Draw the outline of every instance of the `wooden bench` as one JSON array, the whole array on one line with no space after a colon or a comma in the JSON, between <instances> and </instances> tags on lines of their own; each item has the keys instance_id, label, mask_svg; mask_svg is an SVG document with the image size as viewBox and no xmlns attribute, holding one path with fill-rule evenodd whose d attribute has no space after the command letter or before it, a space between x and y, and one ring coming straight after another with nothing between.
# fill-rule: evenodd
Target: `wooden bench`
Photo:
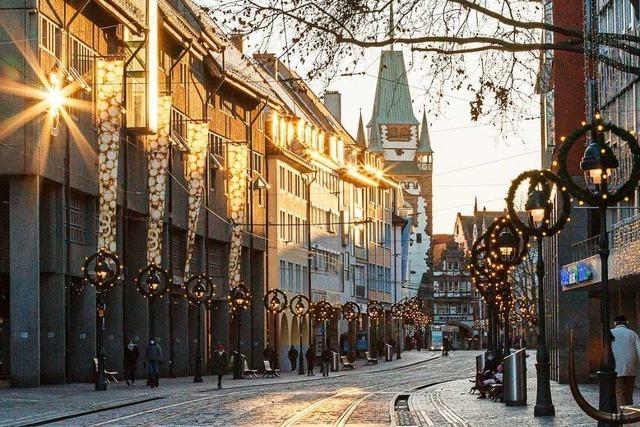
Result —
<instances>
[{"instance_id":1,"label":"wooden bench","mask_svg":"<svg viewBox=\"0 0 640 427\"><path fill-rule=\"evenodd\" d=\"M339 357L342 365L342 369L340 370L353 370L355 367L354 363L349 361L347 357L343 355Z\"/></svg>"},{"instance_id":2,"label":"wooden bench","mask_svg":"<svg viewBox=\"0 0 640 427\"><path fill-rule=\"evenodd\" d=\"M119 373L116 371L108 371L105 366L105 380L108 385L112 382L118 384L118 381L116 377ZM98 360L97 358L93 358L94 368L95 366L96 375L98 375L99 368L98 367Z\"/></svg>"},{"instance_id":3,"label":"wooden bench","mask_svg":"<svg viewBox=\"0 0 640 427\"><path fill-rule=\"evenodd\" d=\"M365 351L365 356L367 360L367 365L373 365L378 363L378 362L377 358L372 358L369 351Z\"/></svg>"},{"instance_id":4,"label":"wooden bench","mask_svg":"<svg viewBox=\"0 0 640 427\"><path fill-rule=\"evenodd\" d=\"M279 375L280 370L278 369L273 369L270 364L270 361L266 360L264 360L264 365L265 371L262 377L269 377L271 378L280 377L280 373Z\"/></svg>"}]
</instances>

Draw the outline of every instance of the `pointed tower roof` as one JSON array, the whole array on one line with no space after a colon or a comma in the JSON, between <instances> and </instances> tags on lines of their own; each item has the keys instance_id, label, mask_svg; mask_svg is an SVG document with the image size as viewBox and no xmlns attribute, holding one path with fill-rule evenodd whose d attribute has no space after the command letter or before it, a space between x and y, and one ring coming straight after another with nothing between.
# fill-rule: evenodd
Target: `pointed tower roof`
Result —
<instances>
[{"instance_id":1,"label":"pointed tower roof","mask_svg":"<svg viewBox=\"0 0 640 427\"><path fill-rule=\"evenodd\" d=\"M362 112L360 111L358 126L357 130L356 143L359 146L363 148L367 148L366 137L365 132L362 115Z\"/></svg>"},{"instance_id":2,"label":"pointed tower roof","mask_svg":"<svg viewBox=\"0 0 640 427\"><path fill-rule=\"evenodd\" d=\"M418 143L417 149L417 153L433 153L431 146L427 120L425 111L423 111L423 115L422 120L420 136Z\"/></svg>"},{"instance_id":3,"label":"pointed tower roof","mask_svg":"<svg viewBox=\"0 0 640 427\"><path fill-rule=\"evenodd\" d=\"M381 52L377 83L372 117L367 127L373 128L381 124L403 124L415 125L420 124L414 115L411 99L404 59L402 51L387 50Z\"/></svg>"},{"instance_id":4,"label":"pointed tower roof","mask_svg":"<svg viewBox=\"0 0 640 427\"><path fill-rule=\"evenodd\" d=\"M370 127L368 142L368 148L371 152L380 153L384 152L384 149L382 145L379 129L378 125L374 125Z\"/></svg>"}]
</instances>

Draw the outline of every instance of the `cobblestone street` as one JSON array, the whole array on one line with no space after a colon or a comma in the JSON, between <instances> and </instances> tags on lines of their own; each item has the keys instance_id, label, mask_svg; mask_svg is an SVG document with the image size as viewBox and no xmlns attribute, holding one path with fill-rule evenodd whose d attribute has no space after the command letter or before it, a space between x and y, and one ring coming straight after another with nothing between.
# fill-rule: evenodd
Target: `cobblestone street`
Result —
<instances>
[{"instance_id":1,"label":"cobblestone street","mask_svg":"<svg viewBox=\"0 0 640 427\"><path fill-rule=\"evenodd\" d=\"M202 385L195 385L187 378L163 380L160 388L151 390L141 385L134 389L121 384L112 386L106 393L93 392L88 384L0 391L0 405L7 409L0 420L1 426L36 425L222 425L228 426L357 425L365 426L516 425L594 425L574 403L567 386L551 383L557 417L547 419L534 419L533 412L535 397L535 353L528 358L528 405L524 407L508 407L501 403L481 399L469 394L470 379L473 375L476 351L455 351L446 359L433 352L405 353L402 360L384 363L372 367L358 366L355 371L334 373L327 379L318 374L312 378L283 372L282 378L234 381L226 377L223 390L213 388L213 378L207 377ZM584 393L594 404L597 398L597 389L593 386L581 386ZM397 403L405 399L406 406Z\"/></svg>"}]
</instances>

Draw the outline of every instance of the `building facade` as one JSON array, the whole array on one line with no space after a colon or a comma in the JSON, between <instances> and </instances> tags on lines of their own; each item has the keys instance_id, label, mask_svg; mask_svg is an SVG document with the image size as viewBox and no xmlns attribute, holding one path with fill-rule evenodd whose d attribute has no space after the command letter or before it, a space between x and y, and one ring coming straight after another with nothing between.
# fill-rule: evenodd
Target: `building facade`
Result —
<instances>
[{"instance_id":1,"label":"building facade","mask_svg":"<svg viewBox=\"0 0 640 427\"><path fill-rule=\"evenodd\" d=\"M75 1L55 0L24 8L24 1L8 1L0 14L0 54L7 59L0 66L3 81L0 150L0 380L21 386L93 380L98 326L104 323L106 368L122 371L124 344L131 338L145 349L151 327L166 356L162 375L193 374L198 340L208 369L212 350L218 342L245 355L250 366L259 368L266 343L277 343L280 354L302 334L306 345L325 334L332 348L354 349L357 326L369 344L366 316L355 326L336 318L325 331L318 324L304 324L301 332L288 313L277 319L267 317L262 300L266 291L274 287L337 304L356 299L364 310L369 299L383 300L388 308L397 299L391 237L395 209L404 203L398 184L383 173L383 158L360 146L305 84L277 82L278 74L263 58L244 56L240 39L227 37L204 11L189 0L104 0L79 9ZM84 259L104 246L116 253L125 268L116 286L106 294L106 305L96 311L96 290L82 281ZM187 279L198 273L209 275L216 289L205 315L203 335L197 336L197 311L178 295ZM147 300L137 291L134 279L142 268L155 261L168 271L175 284L167 298ZM226 299L231 285L242 281L251 289L250 309L240 311L238 324L233 325ZM298 77L281 64L283 76Z\"/></svg>"}]
</instances>

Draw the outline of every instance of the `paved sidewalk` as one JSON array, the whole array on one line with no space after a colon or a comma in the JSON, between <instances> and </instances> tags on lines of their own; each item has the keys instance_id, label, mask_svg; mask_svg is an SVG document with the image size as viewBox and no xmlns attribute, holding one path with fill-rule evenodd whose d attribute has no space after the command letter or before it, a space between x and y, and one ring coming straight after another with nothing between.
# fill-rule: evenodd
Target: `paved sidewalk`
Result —
<instances>
[{"instance_id":1,"label":"paved sidewalk","mask_svg":"<svg viewBox=\"0 0 640 427\"><path fill-rule=\"evenodd\" d=\"M516 426L593 426L596 422L581 411L573 399L568 385L562 385L551 381L551 392L556 411L556 417L535 418L533 413L536 399L536 385L535 352L531 352L527 362L527 406L507 406L503 403L477 398L477 393L472 395L469 392L472 384L468 379L453 381L435 386L410 395L409 408L412 412L415 424L440 426L445 425L495 426L501 425ZM580 389L587 400L597 408L598 396L598 385L580 385ZM636 389L634 401L640 402L640 391Z\"/></svg>"},{"instance_id":2,"label":"paved sidewalk","mask_svg":"<svg viewBox=\"0 0 640 427\"><path fill-rule=\"evenodd\" d=\"M105 392L95 392L92 384L83 383L25 389L8 389L0 390L0 426L33 424L52 418L63 417L85 412L104 410L123 405L127 405L160 399L170 395L175 396L216 391L217 377L205 376L203 383L195 384L192 377L184 377L172 379L164 378L160 379L160 388L150 389L145 386L146 380L140 380L135 388L129 387L124 383L110 385L109 390ZM380 361L378 365L369 366L363 361L356 361L356 370L331 373L330 378L345 377L370 372L380 372L410 366L439 356L437 352L403 352L402 359L389 362ZM316 375L312 377L285 372L277 379L266 378L235 380L229 375L223 379L223 388L228 389L264 387L283 384L325 380L317 369Z\"/></svg>"}]
</instances>

